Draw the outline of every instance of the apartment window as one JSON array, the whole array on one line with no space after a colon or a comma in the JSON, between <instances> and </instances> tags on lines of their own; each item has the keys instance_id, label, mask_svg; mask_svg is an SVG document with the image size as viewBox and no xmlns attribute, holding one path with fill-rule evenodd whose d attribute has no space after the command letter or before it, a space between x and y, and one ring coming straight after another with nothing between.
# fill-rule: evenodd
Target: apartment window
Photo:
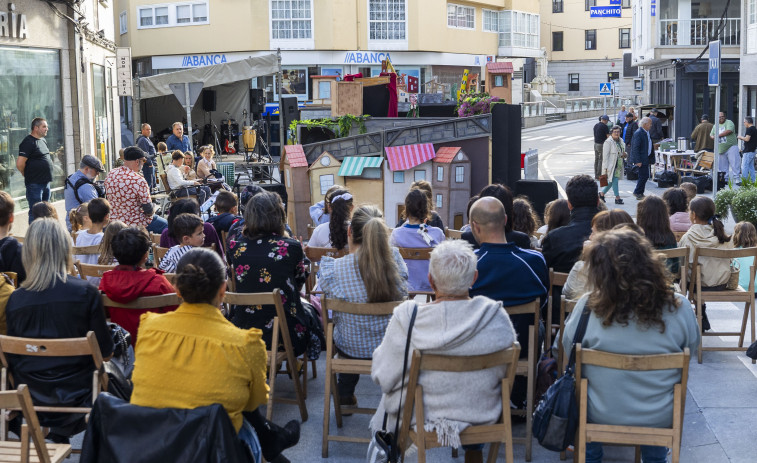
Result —
<instances>
[{"instance_id":1,"label":"apartment window","mask_svg":"<svg viewBox=\"0 0 757 463\"><path fill-rule=\"evenodd\" d=\"M580 74L577 73L573 74L568 74L568 78L569 82L568 87L568 91L579 91L579 75Z\"/></svg>"},{"instance_id":2,"label":"apartment window","mask_svg":"<svg viewBox=\"0 0 757 463\"><path fill-rule=\"evenodd\" d=\"M447 4L447 15L448 27L468 29L475 29L475 9L476 8L452 4Z\"/></svg>"},{"instance_id":3,"label":"apartment window","mask_svg":"<svg viewBox=\"0 0 757 463\"><path fill-rule=\"evenodd\" d=\"M161 7L143 7L139 9L140 25L141 27L164 26L169 24L169 20L168 16L169 10L167 6L163 6Z\"/></svg>"},{"instance_id":4,"label":"apartment window","mask_svg":"<svg viewBox=\"0 0 757 463\"><path fill-rule=\"evenodd\" d=\"M623 49L626 48L631 48L631 28L620 28L619 31L619 48Z\"/></svg>"},{"instance_id":5,"label":"apartment window","mask_svg":"<svg viewBox=\"0 0 757 463\"><path fill-rule=\"evenodd\" d=\"M442 208L443 206L443 195L441 194L436 194L436 208Z\"/></svg>"},{"instance_id":6,"label":"apartment window","mask_svg":"<svg viewBox=\"0 0 757 463\"><path fill-rule=\"evenodd\" d=\"M414 173L414 181L426 180L426 171L424 170L415 170Z\"/></svg>"},{"instance_id":7,"label":"apartment window","mask_svg":"<svg viewBox=\"0 0 757 463\"><path fill-rule=\"evenodd\" d=\"M563 51L563 36L564 32L562 31L558 31L560 32L552 32L552 50L555 51Z\"/></svg>"},{"instance_id":8,"label":"apartment window","mask_svg":"<svg viewBox=\"0 0 757 463\"><path fill-rule=\"evenodd\" d=\"M137 8L137 14L139 19L138 28L168 27L188 25L208 24L208 1L197 2L178 3L160 6L146 6Z\"/></svg>"},{"instance_id":9,"label":"apartment window","mask_svg":"<svg viewBox=\"0 0 757 463\"><path fill-rule=\"evenodd\" d=\"M119 27L120 33L121 35L126 34L128 30L127 15L126 11L124 11L119 14Z\"/></svg>"},{"instance_id":10,"label":"apartment window","mask_svg":"<svg viewBox=\"0 0 757 463\"><path fill-rule=\"evenodd\" d=\"M438 182L442 182L444 179L444 168L441 166L437 166L437 180Z\"/></svg>"},{"instance_id":11,"label":"apartment window","mask_svg":"<svg viewBox=\"0 0 757 463\"><path fill-rule=\"evenodd\" d=\"M319 177L320 185L320 189L321 195L325 195L329 188L334 185L334 174L329 174L327 175L320 175Z\"/></svg>"},{"instance_id":12,"label":"apartment window","mask_svg":"<svg viewBox=\"0 0 757 463\"><path fill-rule=\"evenodd\" d=\"M464 181L465 166L456 166L455 171L455 183L463 183Z\"/></svg>"},{"instance_id":13,"label":"apartment window","mask_svg":"<svg viewBox=\"0 0 757 463\"><path fill-rule=\"evenodd\" d=\"M596 30L586 30L585 33L585 49L588 50L596 50Z\"/></svg>"},{"instance_id":14,"label":"apartment window","mask_svg":"<svg viewBox=\"0 0 757 463\"><path fill-rule=\"evenodd\" d=\"M405 0L369 0L369 40L406 40L406 4Z\"/></svg>"},{"instance_id":15,"label":"apartment window","mask_svg":"<svg viewBox=\"0 0 757 463\"><path fill-rule=\"evenodd\" d=\"M625 9L630 8L631 8L631 0L621 0L621 7Z\"/></svg>"},{"instance_id":16,"label":"apartment window","mask_svg":"<svg viewBox=\"0 0 757 463\"><path fill-rule=\"evenodd\" d=\"M404 183L404 171L396 171L394 172L393 173L393 183Z\"/></svg>"},{"instance_id":17,"label":"apartment window","mask_svg":"<svg viewBox=\"0 0 757 463\"><path fill-rule=\"evenodd\" d=\"M299 39L312 39L312 0L271 0L271 21L272 39L276 40Z\"/></svg>"},{"instance_id":18,"label":"apartment window","mask_svg":"<svg viewBox=\"0 0 757 463\"><path fill-rule=\"evenodd\" d=\"M498 11L483 9L483 30L486 32L500 32L500 23L499 25L500 17L500 12Z\"/></svg>"},{"instance_id":19,"label":"apartment window","mask_svg":"<svg viewBox=\"0 0 757 463\"><path fill-rule=\"evenodd\" d=\"M747 6L748 10L747 17L747 24L750 25L757 24L757 0L748 0L748 4Z\"/></svg>"},{"instance_id":20,"label":"apartment window","mask_svg":"<svg viewBox=\"0 0 757 463\"><path fill-rule=\"evenodd\" d=\"M191 5L179 5L176 7L177 17L177 23L180 24L186 23L190 23L192 18L191 15Z\"/></svg>"},{"instance_id":21,"label":"apartment window","mask_svg":"<svg viewBox=\"0 0 757 463\"><path fill-rule=\"evenodd\" d=\"M594 6L597 6L597 4L596 0L585 0L585 11L590 11L590 8Z\"/></svg>"},{"instance_id":22,"label":"apartment window","mask_svg":"<svg viewBox=\"0 0 757 463\"><path fill-rule=\"evenodd\" d=\"M563 0L552 0L552 12L555 13L562 13L563 11Z\"/></svg>"},{"instance_id":23,"label":"apartment window","mask_svg":"<svg viewBox=\"0 0 757 463\"><path fill-rule=\"evenodd\" d=\"M499 47L521 47L538 49L540 40L539 35L539 15L516 11L502 11L500 14L500 34Z\"/></svg>"}]
</instances>

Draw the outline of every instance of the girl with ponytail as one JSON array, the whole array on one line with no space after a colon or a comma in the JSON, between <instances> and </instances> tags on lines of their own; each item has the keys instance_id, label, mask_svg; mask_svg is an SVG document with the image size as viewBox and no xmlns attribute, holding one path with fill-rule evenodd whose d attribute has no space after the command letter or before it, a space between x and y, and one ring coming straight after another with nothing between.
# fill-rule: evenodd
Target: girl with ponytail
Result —
<instances>
[{"instance_id":1,"label":"girl with ponytail","mask_svg":"<svg viewBox=\"0 0 757 463\"><path fill-rule=\"evenodd\" d=\"M729 249L733 247L730 236L726 234L723 224L715 214L715 204L711 198L704 196L697 196L689 203L689 214L692 225L679 242L679 247L689 247L689 261L691 266L696 248L708 248ZM725 290L730 274L730 260L710 257L699 257L699 263L702 269L701 281L702 291L712 291ZM709 330L709 321L703 312L703 331ZM691 267L688 274L691 276Z\"/></svg>"},{"instance_id":2,"label":"girl with ponytail","mask_svg":"<svg viewBox=\"0 0 757 463\"><path fill-rule=\"evenodd\" d=\"M320 262L319 283L326 297L357 303L401 301L407 297L407 268L396 247L389 246L390 233L377 206L365 205L354 210L348 230L349 255L341 258L324 257ZM334 312L334 341L339 354L349 358L370 359L373 351L382 341L390 316L351 315ZM336 380L342 405L356 405L354 390L359 379L359 375L340 374Z\"/></svg>"},{"instance_id":3,"label":"girl with ponytail","mask_svg":"<svg viewBox=\"0 0 757 463\"><path fill-rule=\"evenodd\" d=\"M328 205L329 215L329 221L317 226L307 244L312 247L331 247L340 250L347 246L348 239L347 234L348 223L353 207L353 196L346 187L332 192L326 199Z\"/></svg>"}]
</instances>

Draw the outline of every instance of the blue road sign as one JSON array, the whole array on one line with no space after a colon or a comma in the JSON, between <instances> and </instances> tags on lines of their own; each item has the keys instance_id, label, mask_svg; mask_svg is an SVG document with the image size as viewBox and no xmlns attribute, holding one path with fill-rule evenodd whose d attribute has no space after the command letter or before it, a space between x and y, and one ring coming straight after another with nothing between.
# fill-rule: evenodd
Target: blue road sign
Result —
<instances>
[{"instance_id":1,"label":"blue road sign","mask_svg":"<svg viewBox=\"0 0 757 463\"><path fill-rule=\"evenodd\" d=\"M620 6L621 4L621 0L610 0L609 4L612 6L612 5L616 5Z\"/></svg>"},{"instance_id":2,"label":"blue road sign","mask_svg":"<svg viewBox=\"0 0 757 463\"><path fill-rule=\"evenodd\" d=\"M598 7L592 6L594 7L590 7L590 17L593 18L616 17L621 17L621 6L604 6Z\"/></svg>"},{"instance_id":3,"label":"blue road sign","mask_svg":"<svg viewBox=\"0 0 757 463\"><path fill-rule=\"evenodd\" d=\"M721 54L720 41L713 41L709 43L709 53L708 76L708 86L716 86L720 85Z\"/></svg>"},{"instance_id":4,"label":"blue road sign","mask_svg":"<svg viewBox=\"0 0 757 463\"><path fill-rule=\"evenodd\" d=\"M602 96L611 96L612 94L612 83L608 82L604 82L606 83L600 83L599 86L599 95Z\"/></svg>"}]
</instances>

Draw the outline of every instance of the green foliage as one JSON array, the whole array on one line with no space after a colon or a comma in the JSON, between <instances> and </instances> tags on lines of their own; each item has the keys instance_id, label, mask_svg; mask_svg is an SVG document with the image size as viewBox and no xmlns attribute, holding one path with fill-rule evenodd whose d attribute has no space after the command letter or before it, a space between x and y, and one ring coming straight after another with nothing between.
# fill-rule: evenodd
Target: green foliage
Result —
<instances>
[{"instance_id":1,"label":"green foliage","mask_svg":"<svg viewBox=\"0 0 757 463\"><path fill-rule=\"evenodd\" d=\"M746 221L750 222L757 227L757 189L752 185L749 187L739 189L738 193L734 198L731 207L735 217L738 217L738 221Z\"/></svg>"},{"instance_id":2,"label":"green foliage","mask_svg":"<svg viewBox=\"0 0 757 463\"><path fill-rule=\"evenodd\" d=\"M734 189L729 185L728 187L724 188L717 192L714 200L716 208L716 214L724 218L728 216L730 205L731 207L732 202L738 191Z\"/></svg>"},{"instance_id":3,"label":"green foliage","mask_svg":"<svg viewBox=\"0 0 757 463\"><path fill-rule=\"evenodd\" d=\"M330 130L339 138L343 138L348 136L353 126L357 124L360 135L366 132L365 120L371 116L367 115L356 116L348 114L334 119L327 118L321 119L293 120L289 126L289 139L296 143L297 126L302 125L309 129L318 127Z\"/></svg>"}]
</instances>

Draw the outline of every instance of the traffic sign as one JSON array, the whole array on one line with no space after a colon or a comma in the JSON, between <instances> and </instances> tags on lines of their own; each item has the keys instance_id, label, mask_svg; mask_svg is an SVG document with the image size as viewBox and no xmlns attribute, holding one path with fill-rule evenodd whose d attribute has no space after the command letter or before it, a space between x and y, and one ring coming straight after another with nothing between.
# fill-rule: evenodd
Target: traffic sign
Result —
<instances>
[{"instance_id":1,"label":"traffic sign","mask_svg":"<svg viewBox=\"0 0 757 463\"><path fill-rule=\"evenodd\" d=\"M708 86L719 86L720 84L721 55L720 41L716 40L709 43L709 53L708 76Z\"/></svg>"},{"instance_id":2,"label":"traffic sign","mask_svg":"<svg viewBox=\"0 0 757 463\"><path fill-rule=\"evenodd\" d=\"M620 6L621 4L621 0L610 0L609 4L612 6L615 5Z\"/></svg>"},{"instance_id":3,"label":"traffic sign","mask_svg":"<svg viewBox=\"0 0 757 463\"><path fill-rule=\"evenodd\" d=\"M610 96L613 94L612 89L612 83L610 82L606 82L604 83L600 83L599 86L599 95L602 96Z\"/></svg>"},{"instance_id":4,"label":"traffic sign","mask_svg":"<svg viewBox=\"0 0 757 463\"><path fill-rule=\"evenodd\" d=\"M590 9L590 17L593 18L617 17L621 17L621 6L603 6L599 7L593 6Z\"/></svg>"}]
</instances>

